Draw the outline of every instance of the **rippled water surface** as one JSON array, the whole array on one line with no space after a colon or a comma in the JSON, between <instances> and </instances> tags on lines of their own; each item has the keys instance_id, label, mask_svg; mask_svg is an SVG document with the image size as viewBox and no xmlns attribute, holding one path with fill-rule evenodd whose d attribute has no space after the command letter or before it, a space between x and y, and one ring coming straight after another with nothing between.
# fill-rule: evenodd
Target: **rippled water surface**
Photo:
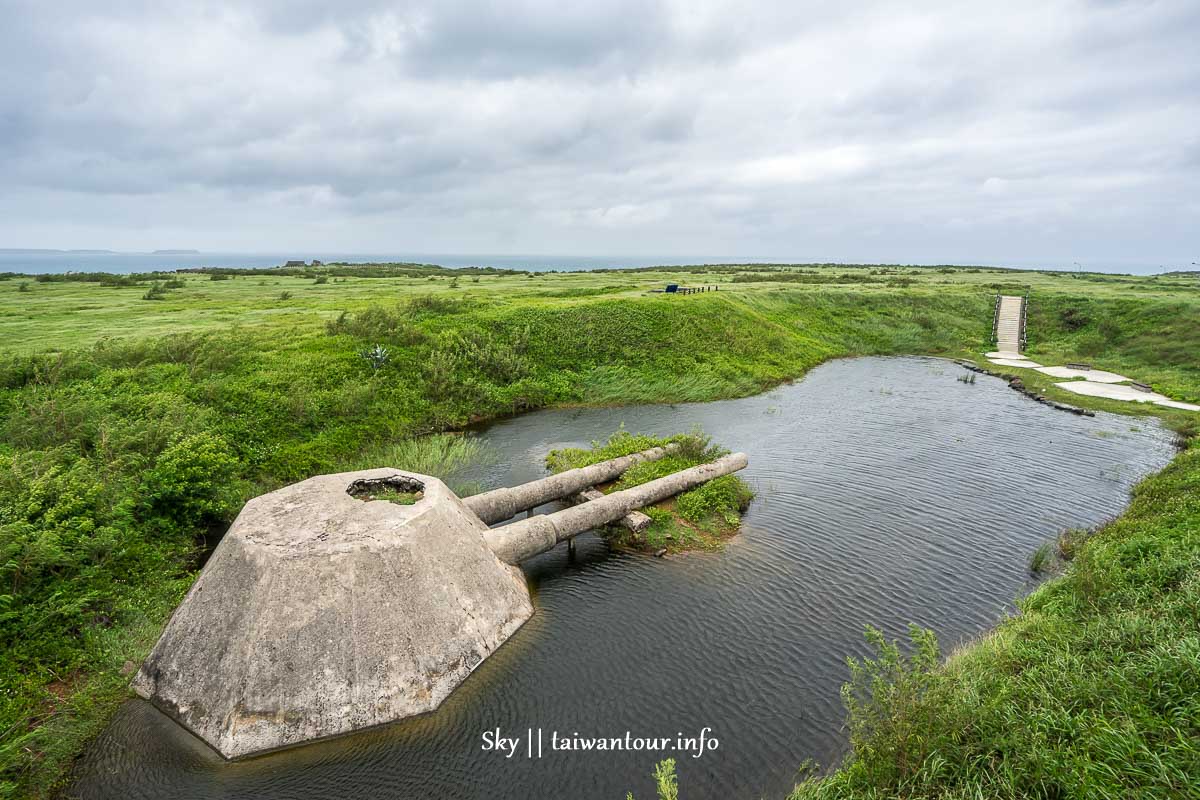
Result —
<instances>
[{"instance_id":1,"label":"rippled water surface","mask_svg":"<svg viewBox=\"0 0 1200 800\"><path fill-rule=\"evenodd\" d=\"M865 653L862 626L871 622L898 636L910 621L936 629L947 647L989 628L1028 586L1031 551L1065 527L1094 525L1122 511L1133 483L1171 459L1170 437L1155 424L1116 416L1078 417L1031 402L989 377L970 385L955 381L962 369L942 360L865 358L828 363L798 382L752 398L703 404L536 412L491 426L481 435L493 445L500 461L475 476L487 489L540 477L548 450L606 436L622 424L631 431L666 434L701 426L721 443L751 456L745 476L758 492L742 531L723 552L689 554L662 559L611 552L595 535L580 537L577 560L568 564L565 545L526 564L538 610L534 617L431 716L240 763L228 763L141 700L129 701L81 762L75 792L87 798L513 798L624 798L626 790L654 797L648 776L659 754L551 752L531 761L523 749L511 759L481 749L483 732L499 727L506 736L525 736L528 729L609 736L694 736L707 726L720 746L697 759L679 755L682 794L689 799L783 797L803 760L836 761L846 744L838 687L846 679L845 655Z\"/></svg>"}]
</instances>

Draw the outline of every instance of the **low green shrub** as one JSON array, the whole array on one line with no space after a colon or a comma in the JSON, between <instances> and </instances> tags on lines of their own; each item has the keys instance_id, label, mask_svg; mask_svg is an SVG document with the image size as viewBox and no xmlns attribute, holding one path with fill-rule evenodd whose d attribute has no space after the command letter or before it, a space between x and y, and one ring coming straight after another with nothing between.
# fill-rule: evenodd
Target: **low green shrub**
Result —
<instances>
[{"instance_id":1,"label":"low green shrub","mask_svg":"<svg viewBox=\"0 0 1200 800\"><path fill-rule=\"evenodd\" d=\"M677 499L677 505L680 515L688 521L699 524L713 517L721 517L727 526L735 527L739 524L741 512L745 511L753 497L753 493L744 481L731 474L717 478L679 495Z\"/></svg>"},{"instance_id":2,"label":"low green shrub","mask_svg":"<svg viewBox=\"0 0 1200 800\"><path fill-rule=\"evenodd\" d=\"M140 494L140 504L146 513L161 521L169 521L174 527L185 529L203 527L213 522L231 518L237 512L239 495L233 482L240 464L226 441L221 436L205 432L189 435L172 442L159 456L143 478Z\"/></svg>"}]
</instances>

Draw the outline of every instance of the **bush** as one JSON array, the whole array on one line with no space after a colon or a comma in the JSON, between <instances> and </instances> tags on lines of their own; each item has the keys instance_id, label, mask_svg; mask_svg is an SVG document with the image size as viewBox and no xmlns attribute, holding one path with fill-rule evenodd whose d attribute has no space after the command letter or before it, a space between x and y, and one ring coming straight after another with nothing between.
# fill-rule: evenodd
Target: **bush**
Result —
<instances>
[{"instance_id":1,"label":"bush","mask_svg":"<svg viewBox=\"0 0 1200 800\"><path fill-rule=\"evenodd\" d=\"M681 516L688 521L698 524L714 516L720 516L730 527L739 525L741 511L745 511L753 497L753 493L745 482L731 475L726 475L708 482L679 495L677 499L677 507Z\"/></svg>"},{"instance_id":2,"label":"bush","mask_svg":"<svg viewBox=\"0 0 1200 800\"><path fill-rule=\"evenodd\" d=\"M474 307L474 303L464 299L445 298L434 295L418 295L408 301L406 307L407 313L414 318L422 318L432 316L464 312Z\"/></svg>"},{"instance_id":3,"label":"bush","mask_svg":"<svg viewBox=\"0 0 1200 800\"><path fill-rule=\"evenodd\" d=\"M140 497L143 510L156 518L169 521L182 528L201 527L232 516L237 510L237 494L231 491L238 463L227 442L219 436L211 433L199 433L177 439L163 451L143 478Z\"/></svg>"},{"instance_id":4,"label":"bush","mask_svg":"<svg viewBox=\"0 0 1200 800\"><path fill-rule=\"evenodd\" d=\"M330 335L346 335L361 339L386 342L391 344L406 345L417 344L425 339L425 334L412 324L406 311L399 308L389 309L378 306L373 306L353 314L344 310L337 318L326 323L326 332Z\"/></svg>"},{"instance_id":5,"label":"bush","mask_svg":"<svg viewBox=\"0 0 1200 800\"><path fill-rule=\"evenodd\" d=\"M875 778L885 784L903 784L904 779L924 766L928 757L937 749L932 720L945 714L936 704L927 700L937 690L942 676L938 640L932 631L910 624L911 654L902 656L897 642L887 640L881 631L868 625L865 638L877 652L875 658L847 659L851 680L842 688L842 698L848 711L851 743L856 752L871 750L877 757L872 759L872 766L886 773Z\"/></svg>"},{"instance_id":6,"label":"bush","mask_svg":"<svg viewBox=\"0 0 1200 800\"><path fill-rule=\"evenodd\" d=\"M517 329L506 341L495 335L473 328L463 330L446 332L440 338L438 349L451 352L453 358L468 375L479 375L496 384L510 384L529 374L530 367L525 357L529 335L529 328Z\"/></svg>"}]
</instances>

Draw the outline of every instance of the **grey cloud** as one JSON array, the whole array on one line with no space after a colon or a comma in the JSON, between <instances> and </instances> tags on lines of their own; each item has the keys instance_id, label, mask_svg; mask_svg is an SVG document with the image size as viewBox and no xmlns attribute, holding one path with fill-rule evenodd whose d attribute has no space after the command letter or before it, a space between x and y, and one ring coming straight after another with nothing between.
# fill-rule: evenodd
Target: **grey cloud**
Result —
<instances>
[{"instance_id":1,"label":"grey cloud","mask_svg":"<svg viewBox=\"0 0 1200 800\"><path fill-rule=\"evenodd\" d=\"M1032 0L969 9L951 0L912 8L879 1L842 8L823 3L615 2L594 4L455 2L135 2L0 3L0 243L10 246L116 246L147 231L189 235L188 246L261 248L305 243L351 249L623 251L636 241L644 251L920 261L923 241L931 258L1038 257L1090 247L1115 252L1155 251L1154 261L1195 248L1185 233L1197 214L1200 71L1200 10L1186 2L1079 3ZM110 231L114 241L67 240Z\"/></svg>"}]
</instances>

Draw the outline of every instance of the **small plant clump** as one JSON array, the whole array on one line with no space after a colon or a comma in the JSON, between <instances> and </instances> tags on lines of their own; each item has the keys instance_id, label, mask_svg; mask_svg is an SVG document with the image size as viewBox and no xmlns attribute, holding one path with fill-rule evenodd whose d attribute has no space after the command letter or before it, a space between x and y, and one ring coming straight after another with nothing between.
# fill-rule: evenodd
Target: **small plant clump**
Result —
<instances>
[{"instance_id":1,"label":"small plant clump","mask_svg":"<svg viewBox=\"0 0 1200 800\"><path fill-rule=\"evenodd\" d=\"M359 352L360 357L367 361L373 372L377 372L389 362L390 354L388 350L381 345L377 344L373 347Z\"/></svg>"},{"instance_id":2,"label":"small plant clump","mask_svg":"<svg viewBox=\"0 0 1200 800\"><path fill-rule=\"evenodd\" d=\"M1043 573L1051 569L1054 563L1054 547L1049 543L1042 543L1033 553L1030 559L1030 569L1031 573L1038 574Z\"/></svg>"},{"instance_id":3,"label":"small plant clump","mask_svg":"<svg viewBox=\"0 0 1200 800\"><path fill-rule=\"evenodd\" d=\"M649 527L638 534L618 525L607 526L602 533L610 542L619 547L654 553L720 549L726 540L738 532L742 514L748 507L754 495L748 484L736 475L725 475L641 510L653 520ZM710 438L698 432L665 437L635 435L621 429L604 442L593 442L591 449L573 448L551 451L546 458L547 466L554 472L585 466L652 448L675 444L678 450L658 460L639 463L628 469L613 485L597 487L606 492L631 488L688 468L713 461L729 453L726 449L711 443Z\"/></svg>"},{"instance_id":4,"label":"small plant clump","mask_svg":"<svg viewBox=\"0 0 1200 800\"><path fill-rule=\"evenodd\" d=\"M415 492L408 492L388 487L379 490L362 498L362 499L374 501L377 500L390 502L399 505L412 505L423 498L423 493L419 491Z\"/></svg>"},{"instance_id":5,"label":"small plant clump","mask_svg":"<svg viewBox=\"0 0 1200 800\"><path fill-rule=\"evenodd\" d=\"M653 775L655 782L657 800L678 800L678 782L675 760L668 758L656 764ZM633 793L627 791L626 800L635 800Z\"/></svg>"}]
</instances>

